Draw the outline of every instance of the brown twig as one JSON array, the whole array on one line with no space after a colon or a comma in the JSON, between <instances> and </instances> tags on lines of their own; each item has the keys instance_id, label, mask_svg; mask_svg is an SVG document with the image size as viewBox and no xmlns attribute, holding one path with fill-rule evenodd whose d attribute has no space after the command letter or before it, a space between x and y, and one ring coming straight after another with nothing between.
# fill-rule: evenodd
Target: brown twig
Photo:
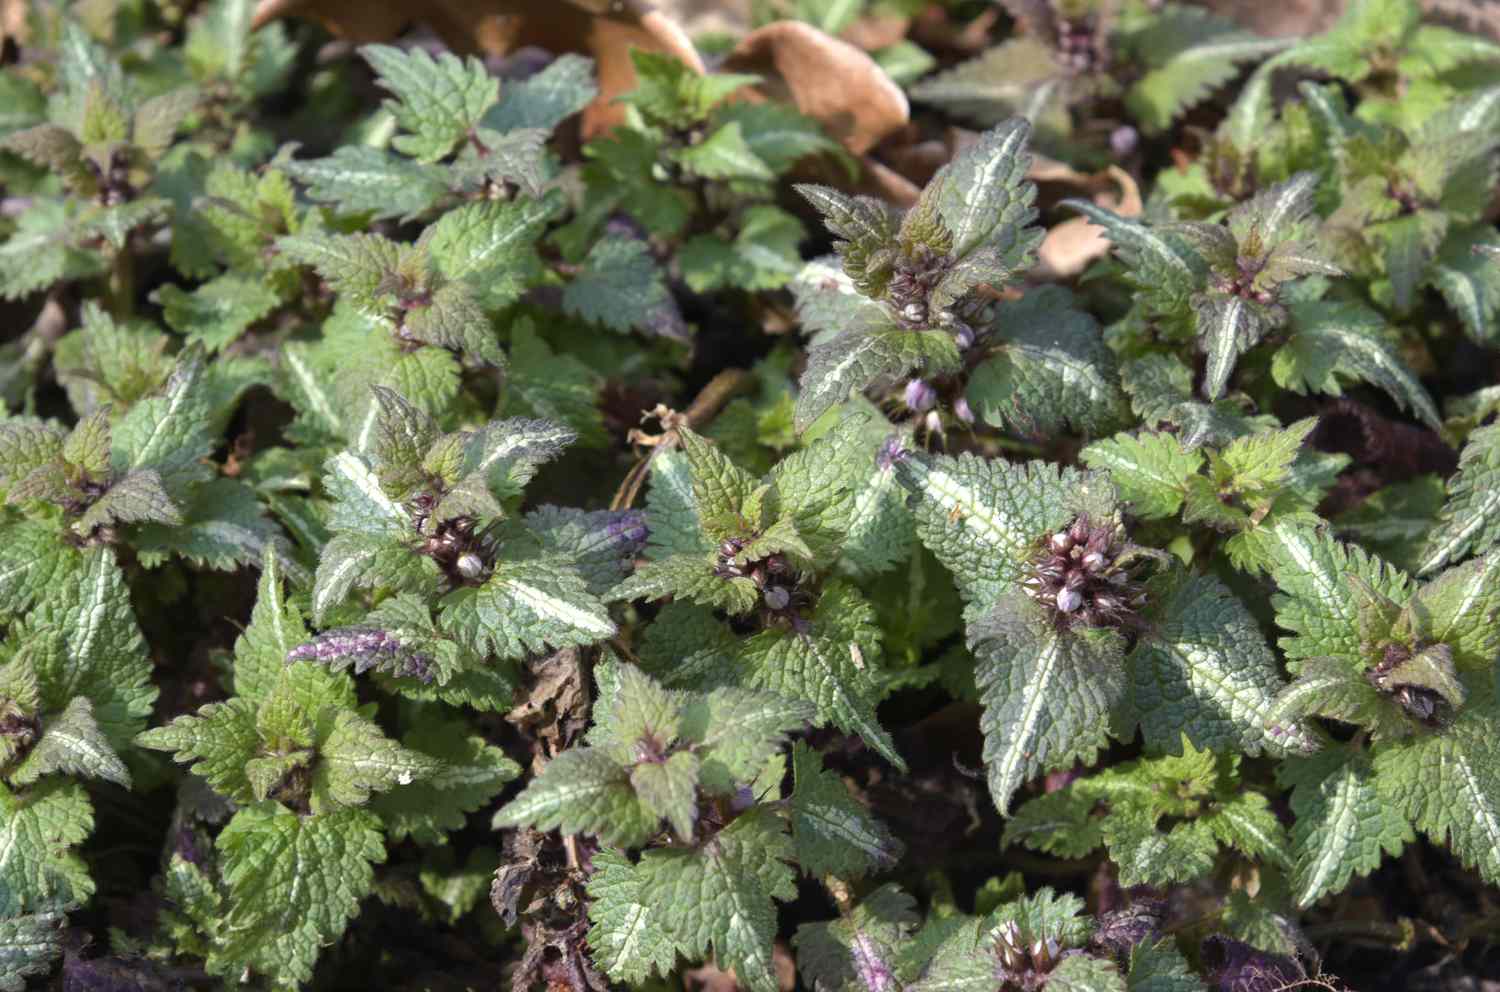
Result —
<instances>
[{"instance_id":1,"label":"brown twig","mask_svg":"<svg viewBox=\"0 0 1500 992\"><path fill-rule=\"evenodd\" d=\"M658 452L675 446L679 440L678 430L683 426L696 428L710 423L731 398L751 380L746 370L732 368L720 372L703 387L684 412L680 413L662 404L644 414L641 421L655 417L663 428L660 434L652 434L636 427L627 434L628 444L652 449L630 469L611 502L610 508L617 511L627 509L633 505L644 483L652 460Z\"/></svg>"}]
</instances>

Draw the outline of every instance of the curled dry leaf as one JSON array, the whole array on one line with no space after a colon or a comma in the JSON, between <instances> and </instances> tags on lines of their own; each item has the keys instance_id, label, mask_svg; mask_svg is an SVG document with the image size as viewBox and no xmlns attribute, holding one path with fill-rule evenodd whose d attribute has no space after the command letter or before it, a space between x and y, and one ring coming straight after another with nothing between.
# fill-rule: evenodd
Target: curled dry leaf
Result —
<instances>
[{"instance_id":1,"label":"curled dry leaf","mask_svg":"<svg viewBox=\"0 0 1500 992\"><path fill-rule=\"evenodd\" d=\"M632 48L673 55L701 74L706 69L688 37L674 21L639 0L393 0L379 4L360 0L260 0L255 17L256 26L284 16L302 16L318 20L332 33L359 43L390 40L414 22L429 25L454 52L500 55L531 44L557 54L575 52L594 57L599 75L600 94L582 114L582 128L585 139L604 132L623 120L624 108L614 100L637 85L629 53Z\"/></svg>"},{"instance_id":2,"label":"curled dry leaf","mask_svg":"<svg viewBox=\"0 0 1500 992\"><path fill-rule=\"evenodd\" d=\"M1034 181L1059 183L1091 194L1095 203L1125 217L1139 216L1142 210L1142 199L1134 177L1117 166L1111 165L1103 172L1092 174L1081 173L1065 164L1037 155L1028 174ZM1056 225L1049 230L1038 251L1040 274L1045 278L1064 278L1079 274L1093 261L1109 253L1110 243L1101 229L1082 217L1073 217Z\"/></svg>"},{"instance_id":3,"label":"curled dry leaf","mask_svg":"<svg viewBox=\"0 0 1500 992\"><path fill-rule=\"evenodd\" d=\"M725 71L756 73L765 79L754 91L755 96L787 101L819 122L853 154L862 155L909 120L909 107L905 94L866 53L803 22L783 21L766 25L744 37L723 62Z\"/></svg>"}]
</instances>

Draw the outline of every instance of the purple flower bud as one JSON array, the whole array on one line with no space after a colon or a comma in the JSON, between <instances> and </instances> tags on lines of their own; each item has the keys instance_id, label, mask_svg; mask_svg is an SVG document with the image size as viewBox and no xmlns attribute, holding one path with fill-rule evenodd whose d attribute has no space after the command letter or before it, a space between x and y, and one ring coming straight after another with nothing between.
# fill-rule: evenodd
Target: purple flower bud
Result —
<instances>
[{"instance_id":1,"label":"purple flower bud","mask_svg":"<svg viewBox=\"0 0 1500 992\"><path fill-rule=\"evenodd\" d=\"M1070 613L1076 610L1082 605L1083 599L1082 594L1074 589L1064 588L1057 593L1056 600L1057 609L1063 613Z\"/></svg>"},{"instance_id":2,"label":"purple flower bud","mask_svg":"<svg viewBox=\"0 0 1500 992\"><path fill-rule=\"evenodd\" d=\"M925 421L925 427L931 433L940 433L942 430L942 419L937 410L931 410L926 414Z\"/></svg>"},{"instance_id":3,"label":"purple flower bud","mask_svg":"<svg viewBox=\"0 0 1500 992\"><path fill-rule=\"evenodd\" d=\"M1104 555L1097 551L1091 551L1082 556L1081 562L1082 566L1089 571L1094 572L1102 570L1105 565L1105 560Z\"/></svg>"},{"instance_id":4,"label":"purple flower bud","mask_svg":"<svg viewBox=\"0 0 1500 992\"><path fill-rule=\"evenodd\" d=\"M1061 531L1052 535L1050 542L1053 551L1060 554L1066 554L1073 546L1073 538L1065 531Z\"/></svg>"},{"instance_id":5,"label":"purple flower bud","mask_svg":"<svg viewBox=\"0 0 1500 992\"><path fill-rule=\"evenodd\" d=\"M953 407L954 413L958 420L965 424L973 424L975 421L975 416L966 398L961 396L955 400Z\"/></svg>"},{"instance_id":6,"label":"purple flower bud","mask_svg":"<svg viewBox=\"0 0 1500 992\"><path fill-rule=\"evenodd\" d=\"M907 455L902 436L898 434L891 434L882 444L877 453L876 460L877 464L882 471L888 471L898 462L903 461Z\"/></svg>"},{"instance_id":7,"label":"purple flower bud","mask_svg":"<svg viewBox=\"0 0 1500 992\"><path fill-rule=\"evenodd\" d=\"M777 611L784 610L791 602L791 593L785 586L770 586L764 591L763 598L768 608Z\"/></svg>"},{"instance_id":8,"label":"purple flower bud","mask_svg":"<svg viewBox=\"0 0 1500 992\"><path fill-rule=\"evenodd\" d=\"M955 333L955 344L960 351L965 351L972 347L975 341L976 337L974 330L967 323L959 323Z\"/></svg>"},{"instance_id":9,"label":"purple flower bud","mask_svg":"<svg viewBox=\"0 0 1500 992\"><path fill-rule=\"evenodd\" d=\"M1109 140L1111 150L1116 158L1124 158L1132 154L1139 147L1139 134L1135 128L1129 125L1122 125L1111 132Z\"/></svg>"},{"instance_id":10,"label":"purple flower bud","mask_svg":"<svg viewBox=\"0 0 1500 992\"><path fill-rule=\"evenodd\" d=\"M637 510L627 510L615 514L608 524L606 530L608 536L625 544L638 547L644 545L649 535L644 512Z\"/></svg>"},{"instance_id":11,"label":"purple flower bud","mask_svg":"<svg viewBox=\"0 0 1500 992\"><path fill-rule=\"evenodd\" d=\"M915 412L924 412L933 408L937 400L937 393L926 381L919 379L911 379L906 384L904 391L904 401L907 407Z\"/></svg>"}]
</instances>

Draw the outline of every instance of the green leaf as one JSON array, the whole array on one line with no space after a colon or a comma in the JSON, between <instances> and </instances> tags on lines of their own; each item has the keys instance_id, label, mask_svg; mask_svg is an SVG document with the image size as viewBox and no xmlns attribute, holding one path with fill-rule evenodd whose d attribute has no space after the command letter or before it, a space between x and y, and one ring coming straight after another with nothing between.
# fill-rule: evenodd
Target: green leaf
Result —
<instances>
[{"instance_id":1,"label":"green leaf","mask_svg":"<svg viewBox=\"0 0 1500 992\"><path fill-rule=\"evenodd\" d=\"M534 247L560 203L555 196L539 199L519 199L507 202L489 201L468 204L448 211L423 233L423 241L437 270L449 279L464 282L472 295L484 309L496 310L514 303L542 274Z\"/></svg>"},{"instance_id":2,"label":"green leaf","mask_svg":"<svg viewBox=\"0 0 1500 992\"><path fill-rule=\"evenodd\" d=\"M875 679L865 669L865 654L873 655L879 637L873 610L851 585L833 581L826 587L813 615L811 631L801 633L778 630L765 631L744 642L741 655L751 685L797 699L811 701L817 708L816 726L831 723L846 732L858 734L877 753L901 770L906 767L888 733L879 725L875 712Z\"/></svg>"},{"instance_id":3,"label":"green leaf","mask_svg":"<svg viewBox=\"0 0 1500 992\"><path fill-rule=\"evenodd\" d=\"M62 914L55 912L39 912L0 920L0 992L23 992L28 978L47 974L51 970L52 962L62 954Z\"/></svg>"},{"instance_id":4,"label":"green leaf","mask_svg":"<svg viewBox=\"0 0 1500 992\"><path fill-rule=\"evenodd\" d=\"M980 459L966 452L955 458L903 451L894 458L898 480L917 495L914 505L918 536L949 570L966 600L980 609L991 604L1022 575L1022 569L1046 535L1071 522L1085 502L1110 489L1104 478L1036 462L1016 463Z\"/></svg>"},{"instance_id":5,"label":"green leaf","mask_svg":"<svg viewBox=\"0 0 1500 992\"><path fill-rule=\"evenodd\" d=\"M91 534L95 528L117 524L144 523L179 524L183 522L183 517L167 492L158 473L150 469L138 469L127 473L118 479L88 507L73 525L75 532L81 535Z\"/></svg>"},{"instance_id":6,"label":"green leaf","mask_svg":"<svg viewBox=\"0 0 1500 992\"><path fill-rule=\"evenodd\" d=\"M754 779L783 745L788 735L816 717L816 708L809 702L766 692L753 692L730 687L721 687L689 700L682 714L682 736L696 743L700 759L699 781L704 791L719 795L731 795L741 785Z\"/></svg>"},{"instance_id":7,"label":"green leaf","mask_svg":"<svg viewBox=\"0 0 1500 992\"><path fill-rule=\"evenodd\" d=\"M492 576L480 587L464 587L446 595L440 603L441 627L480 654L492 653L501 658L519 658L530 652L589 644L613 635L616 629L605 606L590 592L579 573L556 558L501 560Z\"/></svg>"},{"instance_id":8,"label":"green leaf","mask_svg":"<svg viewBox=\"0 0 1500 992\"><path fill-rule=\"evenodd\" d=\"M634 50L629 54L635 70L637 88L625 98L649 120L662 122L673 128L686 128L705 119L710 109L739 89L759 81L759 77L739 74L703 74L671 54Z\"/></svg>"},{"instance_id":9,"label":"green leaf","mask_svg":"<svg viewBox=\"0 0 1500 992\"><path fill-rule=\"evenodd\" d=\"M44 775L59 772L78 777L103 779L130 789L129 771L101 732L94 718L92 705L86 697L76 695L60 714L43 720L41 735L25 758L9 776L14 785L28 785Z\"/></svg>"},{"instance_id":10,"label":"green leaf","mask_svg":"<svg viewBox=\"0 0 1500 992\"><path fill-rule=\"evenodd\" d=\"M280 295L262 280L226 273L188 293L173 285L163 286L153 294L153 300L163 307L163 317L170 327L213 352L220 351L241 336L251 325L265 317L280 305Z\"/></svg>"},{"instance_id":11,"label":"green leaf","mask_svg":"<svg viewBox=\"0 0 1500 992\"><path fill-rule=\"evenodd\" d=\"M1375 312L1357 304L1322 302L1293 304L1292 310L1293 336L1274 354L1271 373L1278 384L1302 393L1311 390L1335 396L1343 395L1340 377L1367 382L1384 390L1403 409L1414 413L1429 426L1437 430L1442 420L1428 392L1400 357L1385 333L1386 322Z\"/></svg>"},{"instance_id":12,"label":"green leaf","mask_svg":"<svg viewBox=\"0 0 1500 992\"><path fill-rule=\"evenodd\" d=\"M69 435L55 425L24 418L0 420L0 487L10 487L34 471L51 465L61 458L71 461L64 454L65 441L71 443ZM107 442L106 437L106 455L104 467L108 467Z\"/></svg>"},{"instance_id":13,"label":"green leaf","mask_svg":"<svg viewBox=\"0 0 1500 992\"><path fill-rule=\"evenodd\" d=\"M371 794L429 779L444 768L441 761L426 754L408 749L387 737L376 723L352 712L344 711L335 715L326 734L318 744L319 760L314 769L312 801L314 814L326 809L363 805Z\"/></svg>"},{"instance_id":14,"label":"green leaf","mask_svg":"<svg viewBox=\"0 0 1500 992\"><path fill-rule=\"evenodd\" d=\"M110 548L96 547L83 552L79 566L68 574L68 581L44 592L36 606L8 630L10 665L26 658L38 675L44 710L62 711L75 696L85 697L92 703L94 719L110 744L119 752L141 728L158 694L151 681L151 663L133 611L129 588Z\"/></svg>"},{"instance_id":15,"label":"green leaf","mask_svg":"<svg viewBox=\"0 0 1500 992\"><path fill-rule=\"evenodd\" d=\"M437 290L425 304L407 311L402 327L404 334L414 340L470 355L494 367L505 369L506 359L494 327L477 301L464 285L450 284Z\"/></svg>"},{"instance_id":16,"label":"green leaf","mask_svg":"<svg viewBox=\"0 0 1500 992\"><path fill-rule=\"evenodd\" d=\"M700 293L719 288L732 287L748 290L778 289L797 275L802 265L799 245L806 235L800 220L777 207L759 205L748 208L741 216L739 230L732 242L711 234L696 235L678 251L677 260L689 288Z\"/></svg>"},{"instance_id":17,"label":"green leaf","mask_svg":"<svg viewBox=\"0 0 1500 992\"><path fill-rule=\"evenodd\" d=\"M338 939L375 881L371 865L386 859L377 818L368 811L353 809L302 817L271 801L242 807L220 833L216 843L228 892L230 942L226 956L285 985L310 981L320 948Z\"/></svg>"},{"instance_id":18,"label":"green leaf","mask_svg":"<svg viewBox=\"0 0 1500 992\"><path fill-rule=\"evenodd\" d=\"M816 876L832 875L844 878L860 877L895 865L902 851L901 843L853 797L837 775L823 767L819 754L801 741L793 749L792 761L795 784L790 805L791 827L799 865L805 873Z\"/></svg>"},{"instance_id":19,"label":"green leaf","mask_svg":"<svg viewBox=\"0 0 1500 992\"><path fill-rule=\"evenodd\" d=\"M992 325L1000 346L970 374L967 398L975 413L988 424L1036 437L1051 437L1069 428L1083 434L1096 433L1125 420L1125 400L1115 379L1113 353L1104 344L1100 330L1092 316L1074 306L1071 295L1057 286L1031 290L1022 300L997 305Z\"/></svg>"},{"instance_id":20,"label":"green leaf","mask_svg":"<svg viewBox=\"0 0 1500 992\"><path fill-rule=\"evenodd\" d=\"M179 716L169 724L144 731L135 738L136 745L155 750L170 751L179 763L193 765L192 771L205 780L215 793L237 802L251 802L254 797L246 771L246 764L259 753L261 739L256 727L256 702L237 696L223 702L206 704L197 713Z\"/></svg>"},{"instance_id":21,"label":"green leaf","mask_svg":"<svg viewBox=\"0 0 1500 992\"><path fill-rule=\"evenodd\" d=\"M288 601L284 587L280 558L268 549L262 560L256 600L249 623L235 643L232 676L233 691L237 697L254 701L262 701L275 685L290 653L308 639L308 631L301 612L296 604Z\"/></svg>"},{"instance_id":22,"label":"green leaf","mask_svg":"<svg viewBox=\"0 0 1500 992\"><path fill-rule=\"evenodd\" d=\"M597 242L583 261L583 271L564 288L562 303L567 313L623 333L635 329L655 335L680 338L686 333L662 273L645 242L623 237L612 237Z\"/></svg>"},{"instance_id":23,"label":"green leaf","mask_svg":"<svg viewBox=\"0 0 1500 992\"><path fill-rule=\"evenodd\" d=\"M181 498L192 485L210 478L211 472L202 462L213 451L214 443L206 428L212 417L205 377L206 362L201 349L191 346L182 352L163 390L137 403L114 427L114 465L117 470L150 468L157 472L167 492L175 498Z\"/></svg>"},{"instance_id":24,"label":"green leaf","mask_svg":"<svg viewBox=\"0 0 1500 992\"><path fill-rule=\"evenodd\" d=\"M405 50L383 45L365 45L359 52L376 71L379 84L396 97L382 104L406 134L394 138L394 148L422 162L434 162L448 155L481 120L498 98L499 82L488 74L481 62L471 56L463 60L443 51L436 60L421 48Z\"/></svg>"},{"instance_id":25,"label":"green leaf","mask_svg":"<svg viewBox=\"0 0 1500 992\"><path fill-rule=\"evenodd\" d=\"M1500 645L1500 633L1491 622L1500 606L1500 555L1492 553L1444 571L1423 585L1408 604L1421 640L1429 651L1440 647L1450 649L1458 668L1483 676Z\"/></svg>"},{"instance_id":26,"label":"green leaf","mask_svg":"<svg viewBox=\"0 0 1500 992\"><path fill-rule=\"evenodd\" d=\"M1174 233L1155 230L1145 223L1126 218L1084 200L1066 200L1061 204L1077 211L1104 230L1114 252L1127 266L1132 281L1145 288L1161 312L1179 310L1199 285L1203 276L1200 259Z\"/></svg>"},{"instance_id":27,"label":"green leaf","mask_svg":"<svg viewBox=\"0 0 1500 992\"><path fill-rule=\"evenodd\" d=\"M42 199L22 214L8 240L0 244L0 298L15 300L48 287L61 280L84 278L103 272L103 261L98 254L80 251L74 247L79 211L67 203Z\"/></svg>"},{"instance_id":28,"label":"green leaf","mask_svg":"<svg viewBox=\"0 0 1500 992\"><path fill-rule=\"evenodd\" d=\"M83 555L68 543L61 541L55 528L46 524L23 521L5 526L4 540L0 540L0 615L8 619L25 613L48 592L75 581L75 573L84 569Z\"/></svg>"},{"instance_id":29,"label":"green leaf","mask_svg":"<svg viewBox=\"0 0 1500 992\"><path fill-rule=\"evenodd\" d=\"M1303 444L1316 426L1316 419L1311 417L1294 423L1287 428L1266 430L1236 438L1218 454L1209 458L1213 473L1223 488L1257 497L1274 491L1288 484L1292 477L1293 465L1301 453Z\"/></svg>"},{"instance_id":30,"label":"green leaf","mask_svg":"<svg viewBox=\"0 0 1500 992\"><path fill-rule=\"evenodd\" d=\"M1355 577L1399 605L1408 597L1411 583L1405 574L1355 547L1343 544L1325 533L1293 524L1278 524L1262 532L1271 556L1270 574L1280 591L1273 599L1277 624L1293 633L1279 642L1287 657L1295 661L1329 655L1364 665L1359 622L1361 600L1349 577Z\"/></svg>"},{"instance_id":31,"label":"green leaf","mask_svg":"<svg viewBox=\"0 0 1500 992\"><path fill-rule=\"evenodd\" d=\"M773 172L778 175L784 174L799 162L811 156L827 154L848 160L843 148L817 122L786 103L741 101L722 105L712 117L715 123L737 125L749 150Z\"/></svg>"},{"instance_id":32,"label":"green leaf","mask_svg":"<svg viewBox=\"0 0 1500 992\"><path fill-rule=\"evenodd\" d=\"M639 511L586 511L547 505L540 507L525 517L526 526L540 538L548 552L570 559L586 580L591 593L602 597L628 573L636 555L643 547L647 532L644 515Z\"/></svg>"},{"instance_id":33,"label":"green leaf","mask_svg":"<svg viewBox=\"0 0 1500 992\"><path fill-rule=\"evenodd\" d=\"M593 448L603 447L608 440L599 403L599 395L603 379L592 368L571 354L556 352L536 331L531 319L522 319L511 327L505 394L500 413L507 416L517 415L554 421L567 426L577 433L580 445Z\"/></svg>"},{"instance_id":34,"label":"green leaf","mask_svg":"<svg viewBox=\"0 0 1500 992\"><path fill-rule=\"evenodd\" d=\"M540 830L558 829L567 834L590 834L599 837L601 843L612 846L639 847L658 833L662 817L645 805L632 786L629 768L599 749L577 748L565 751L551 760L523 791L494 814L493 828L525 826Z\"/></svg>"},{"instance_id":35,"label":"green leaf","mask_svg":"<svg viewBox=\"0 0 1500 992\"><path fill-rule=\"evenodd\" d=\"M679 431L682 452L690 472L692 506L700 525L714 544L727 537L743 536L761 525L761 520L744 520L742 511L758 487L758 480L732 463L720 448L688 428Z\"/></svg>"},{"instance_id":36,"label":"green leaf","mask_svg":"<svg viewBox=\"0 0 1500 992\"><path fill-rule=\"evenodd\" d=\"M1188 479L1198 474L1204 463L1202 452L1185 450L1176 436L1167 432L1142 431L1135 434L1123 433L1091 444L1080 452L1080 458L1090 469L1107 472L1134 516L1145 521L1174 517L1182 507Z\"/></svg>"},{"instance_id":37,"label":"green leaf","mask_svg":"<svg viewBox=\"0 0 1500 992\"><path fill-rule=\"evenodd\" d=\"M1470 704L1462 709L1454 723L1438 734L1415 734L1410 741L1385 747L1374 754L1375 783L1381 805L1404 816L1435 843L1448 845L1461 862L1492 883L1500 880L1500 751L1494 702L1486 706Z\"/></svg>"},{"instance_id":38,"label":"green leaf","mask_svg":"<svg viewBox=\"0 0 1500 992\"><path fill-rule=\"evenodd\" d=\"M294 262L312 267L336 291L347 296L359 306L370 306L386 294L386 279L397 271L402 259L402 247L379 234L361 233L349 235L303 234L283 236L276 241L276 249Z\"/></svg>"},{"instance_id":39,"label":"green leaf","mask_svg":"<svg viewBox=\"0 0 1500 992\"><path fill-rule=\"evenodd\" d=\"M83 786L61 777L52 777L17 793L0 783L0 850L6 853L0 860L0 919L10 919L22 914L64 909L86 902L95 890L84 861L71 850L89 836L94 826L93 810Z\"/></svg>"},{"instance_id":40,"label":"green leaf","mask_svg":"<svg viewBox=\"0 0 1500 992\"><path fill-rule=\"evenodd\" d=\"M1114 962L1085 955L1077 955L1064 959L1048 976L1048 986L1056 992L1127 992L1127 982L1119 972Z\"/></svg>"},{"instance_id":41,"label":"green leaf","mask_svg":"<svg viewBox=\"0 0 1500 992\"><path fill-rule=\"evenodd\" d=\"M448 191L447 177L440 167L400 158L380 149L362 145L342 145L327 157L305 161L283 163L282 167L287 174L306 186L307 196L316 201L333 205L336 210L347 215L367 215L373 220L394 218L409 219L430 210Z\"/></svg>"},{"instance_id":42,"label":"green leaf","mask_svg":"<svg viewBox=\"0 0 1500 992\"><path fill-rule=\"evenodd\" d=\"M1415 213L1398 217L1377 226L1372 234L1382 249L1386 272L1391 284L1393 306L1399 312L1408 311L1414 304L1417 286L1427 277L1428 266L1436 257L1450 223L1447 215L1438 210L1422 209Z\"/></svg>"},{"instance_id":43,"label":"green leaf","mask_svg":"<svg viewBox=\"0 0 1500 992\"><path fill-rule=\"evenodd\" d=\"M59 176L70 188L85 193L92 193L97 187L97 179L88 171L83 146L70 130L54 124L39 124L9 135L0 145L6 151L16 154L35 165Z\"/></svg>"},{"instance_id":44,"label":"green leaf","mask_svg":"<svg viewBox=\"0 0 1500 992\"><path fill-rule=\"evenodd\" d=\"M1203 388L1204 395L1211 400L1219 398L1223 393L1239 356L1252 347L1270 330L1270 325L1260 310L1252 303L1238 296L1206 293L1194 306L1198 334L1207 357L1207 367Z\"/></svg>"},{"instance_id":45,"label":"green leaf","mask_svg":"<svg viewBox=\"0 0 1500 992\"><path fill-rule=\"evenodd\" d=\"M1177 52L1136 81L1126 96L1126 106L1148 131L1164 131L1187 109L1201 102L1239 73L1242 63L1261 59L1286 49L1291 40L1261 38L1248 33L1231 32L1223 34Z\"/></svg>"},{"instance_id":46,"label":"green leaf","mask_svg":"<svg viewBox=\"0 0 1500 992\"><path fill-rule=\"evenodd\" d=\"M861 330L849 330L830 340L816 343L809 349L808 364L801 380L795 419L798 431L803 431L831 407L848 399L850 395L875 386L891 386L907 375L939 375L955 371L960 366L960 356L951 334L941 330L914 331L888 324Z\"/></svg>"},{"instance_id":47,"label":"green leaf","mask_svg":"<svg viewBox=\"0 0 1500 992\"><path fill-rule=\"evenodd\" d=\"M693 826L697 816L698 757L689 752L681 751L668 756L664 762L638 762L630 772L630 784L642 804L658 817L667 820L679 839L692 840Z\"/></svg>"},{"instance_id":48,"label":"green leaf","mask_svg":"<svg viewBox=\"0 0 1500 992\"><path fill-rule=\"evenodd\" d=\"M739 122L732 121L720 127L702 141L671 153L670 157L684 169L689 176L713 180L750 180L769 181L775 179L775 174L769 166L756 155L747 142Z\"/></svg>"},{"instance_id":49,"label":"green leaf","mask_svg":"<svg viewBox=\"0 0 1500 992\"><path fill-rule=\"evenodd\" d=\"M897 236L899 215L895 209L878 199L862 196L851 197L829 187L801 183L794 188L819 212L828 230L843 240L835 242L834 247L842 262L843 271L858 291L872 298L880 296L890 275L893 262L892 243Z\"/></svg>"},{"instance_id":50,"label":"green leaf","mask_svg":"<svg viewBox=\"0 0 1500 992\"><path fill-rule=\"evenodd\" d=\"M1418 574L1429 574L1469 554L1483 552L1500 540L1500 480L1500 425L1490 425L1473 431L1461 452L1458 473L1447 482L1448 499L1419 556Z\"/></svg>"},{"instance_id":51,"label":"green leaf","mask_svg":"<svg viewBox=\"0 0 1500 992\"><path fill-rule=\"evenodd\" d=\"M1126 681L1122 667L1124 640L1113 631L1083 628L1059 632L1048 625L1037 606L1017 592L1001 600L970 635L978 665L975 675L984 709L980 725L985 737L983 754L991 796L997 808L1005 814L1016 790L1039 773L1069 766L1075 761L1090 762L1106 743L1110 713L1125 695Z\"/></svg>"},{"instance_id":52,"label":"green leaf","mask_svg":"<svg viewBox=\"0 0 1500 992\"><path fill-rule=\"evenodd\" d=\"M1157 943L1143 941L1131 947L1126 986L1128 992L1204 992L1205 985L1193 972L1182 954L1172 940L1163 940Z\"/></svg>"},{"instance_id":53,"label":"green leaf","mask_svg":"<svg viewBox=\"0 0 1500 992\"><path fill-rule=\"evenodd\" d=\"M625 855L611 848L601 848L592 857L594 871L587 884L590 925L587 938L593 962L614 980L633 984L643 982L654 972L665 976L672 970L677 954L675 943L662 925L662 919L673 907L651 904L642 897L644 877Z\"/></svg>"},{"instance_id":54,"label":"green leaf","mask_svg":"<svg viewBox=\"0 0 1500 992\"><path fill-rule=\"evenodd\" d=\"M1032 237L1024 230L1035 220L1035 186L1024 178L1032 160L1027 148L1032 126L1023 118L1013 118L982 134L978 141L964 148L930 183L937 188L937 208L953 240L953 256L962 259L981 246L992 246L1007 254L1017 252L1016 264L1009 266L1014 271L1028 267L1019 260L1030 255Z\"/></svg>"},{"instance_id":55,"label":"green leaf","mask_svg":"<svg viewBox=\"0 0 1500 992\"><path fill-rule=\"evenodd\" d=\"M1210 576L1175 577L1148 586L1150 626L1129 657L1133 700L1148 749L1178 754L1183 735L1197 748L1254 754L1263 749L1277 755L1287 750L1311 750L1316 745L1297 724L1285 724L1276 718L1274 702L1283 684L1275 657L1251 613L1219 580Z\"/></svg>"},{"instance_id":56,"label":"green leaf","mask_svg":"<svg viewBox=\"0 0 1500 992\"><path fill-rule=\"evenodd\" d=\"M913 899L894 885L886 884L864 897L848 915L832 921L800 924L793 939L799 972L808 987L829 992L891 992L901 950L909 946L920 919Z\"/></svg>"},{"instance_id":57,"label":"green leaf","mask_svg":"<svg viewBox=\"0 0 1500 992\"><path fill-rule=\"evenodd\" d=\"M772 945L776 931L776 916L771 898L788 898L795 893L790 869L783 862L792 858L791 846L774 815L745 813L700 848L646 850L636 868L643 878L640 893L642 903L663 908L660 924L684 954L696 958L711 949L720 964L733 968L739 981L752 992L773 992L777 987L772 966Z\"/></svg>"},{"instance_id":58,"label":"green leaf","mask_svg":"<svg viewBox=\"0 0 1500 992\"><path fill-rule=\"evenodd\" d=\"M482 127L502 133L525 128L541 129L550 132L565 119L580 111L598 95L598 85L594 79L594 60L575 54L564 54L550 62L545 68L523 80L507 80L502 88L499 103L483 115Z\"/></svg>"},{"instance_id":59,"label":"green leaf","mask_svg":"<svg viewBox=\"0 0 1500 992\"><path fill-rule=\"evenodd\" d=\"M1312 757L1288 762L1278 768L1278 779L1291 790L1291 806L1296 819L1291 833L1295 866L1293 889L1298 906L1308 907L1327 894L1341 891L1356 873L1362 877L1377 868L1384 856L1397 856L1414 835L1404 817L1381 801L1368 757L1347 747L1331 747Z\"/></svg>"},{"instance_id":60,"label":"green leaf","mask_svg":"<svg viewBox=\"0 0 1500 992\"><path fill-rule=\"evenodd\" d=\"M194 87L188 86L160 94L143 102L136 110L132 124L132 143L151 161L159 160L170 146L180 125L196 108L202 99L201 92Z\"/></svg>"},{"instance_id":61,"label":"green leaf","mask_svg":"<svg viewBox=\"0 0 1500 992\"><path fill-rule=\"evenodd\" d=\"M1429 270L1429 282L1438 289L1450 308L1460 317L1469 336L1480 344L1489 344L1500 336L1500 325L1495 324L1500 308L1500 265L1496 265L1493 254L1500 246L1500 240L1491 227L1481 226L1463 231L1455 231L1447 238Z\"/></svg>"},{"instance_id":62,"label":"green leaf","mask_svg":"<svg viewBox=\"0 0 1500 992\"><path fill-rule=\"evenodd\" d=\"M197 488L182 510L181 521L178 525L144 524L135 533L134 542L142 564L155 568L171 555L176 555L198 566L226 571L255 564L269 548L274 551L295 581L302 582L308 578L305 569L290 556L289 544L269 517L253 489L239 479L219 477Z\"/></svg>"}]
</instances>

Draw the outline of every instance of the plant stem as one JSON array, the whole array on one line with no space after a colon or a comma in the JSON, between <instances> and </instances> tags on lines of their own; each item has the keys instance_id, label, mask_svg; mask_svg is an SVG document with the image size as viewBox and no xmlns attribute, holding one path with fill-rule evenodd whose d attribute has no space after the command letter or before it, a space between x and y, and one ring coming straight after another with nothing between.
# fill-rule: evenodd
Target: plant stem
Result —
<instances>
[{"instance_id":1,"label":"plant stem","mask_svg":"<svg viewBox=\"0 0 1500 992\"><path fill-rule=\"evenodd\" d=\"M134 258L127 238L126 243L112 254L107 291L110 312L118 320L126 319L133 315L135 274L134 269Z\"/></svg>"}]
</instances>

